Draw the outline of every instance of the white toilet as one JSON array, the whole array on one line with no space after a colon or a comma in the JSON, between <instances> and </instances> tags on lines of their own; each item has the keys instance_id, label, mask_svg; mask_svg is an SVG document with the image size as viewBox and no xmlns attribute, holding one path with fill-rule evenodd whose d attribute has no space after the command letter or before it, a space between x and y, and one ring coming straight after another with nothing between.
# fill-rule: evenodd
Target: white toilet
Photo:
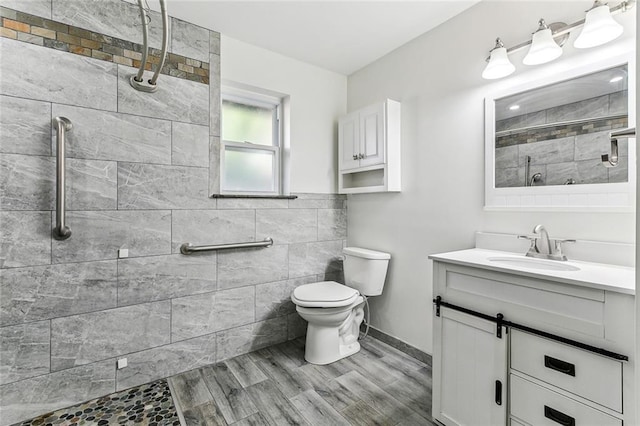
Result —
<instances>
[{"instance_id":1,"label":"white toilet","mask_svg":"<svg viewBox=\"0 0 640 426\"><path fill-rule=\"evenodd\" d=\"M364 317L363 305L366 297L380 295L383 290L390 254L356 247L347 247L343 249L344 258L344 273L346 285L331 281L326 281L302 285L296 288L292 294L291 298L299 315L308 322L306 339L305 358L310 363L322 365L331 363L358 352L360 348L358 341L359 329Z\"/></svg>"}]
</instances>

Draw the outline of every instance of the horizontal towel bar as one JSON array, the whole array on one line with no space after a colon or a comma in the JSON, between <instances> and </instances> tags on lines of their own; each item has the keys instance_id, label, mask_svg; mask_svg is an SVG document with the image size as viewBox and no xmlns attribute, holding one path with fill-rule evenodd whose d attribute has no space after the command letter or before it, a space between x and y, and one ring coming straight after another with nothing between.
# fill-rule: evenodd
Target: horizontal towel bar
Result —
<instances>
[{"instance_id":1,"label":"horizontal towel bar","mask_svg":"<svg viewBox=\"0 0 640 426\"><path fill-rule=\"evenodd\" d=\"M212 251L228 249L245 248L264 247L268 247L274 244L272 238L267 238L263 241L255 242L250 242L236 243L213 245L193 246L189 243L182 244L180 248L180 252L184 255L189 255L193 253L207 251Z\"/></svg>"}]
</instances>

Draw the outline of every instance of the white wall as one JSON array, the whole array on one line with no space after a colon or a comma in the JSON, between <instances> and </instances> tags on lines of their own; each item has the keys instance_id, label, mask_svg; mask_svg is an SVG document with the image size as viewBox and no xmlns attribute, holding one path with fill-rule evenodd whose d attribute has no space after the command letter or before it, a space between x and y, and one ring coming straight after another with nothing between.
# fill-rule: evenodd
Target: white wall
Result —
<instances>
[{"instance_id":1,"label":"white wall","mask_svg":"<svg viewBox=\"0 0 640 426\"><path fill-rule=\"evenodd\" d=\"M482 2L437 28L394 51L348 78L348 111L385 98L391 98L402 102L402 192L397 194L352 195L348 202L348 244L388 251L393 255L384 294L371 300L373 326L427 352L432 353L432 279L428 254L473 247L475 230L526 234L538 223L544 223L552 236L583 239L625 242L635 242L635 213L618 213L484 212L484 97L493 90L542 76L588 55L598 56L615 49L615 42L588 52L577 52L571 45L576 33L568 42L561 60L528 71L520 62L525 52L511 56L517 70L511 78L492 83L481 78L485 58L499 35L508 47L525 40L537 27L537 20L575 22L592 4L591 0L563 2ZM635 12L616 16L626 27L624 40L635 40Z\"/></svg>"},{"instance_id":2,"label":"white wall","mask_svg":"<svg viewBox=\"0 0 640 426\"><path fill-rule=\"evenodd\" d=\"M335 193L337 189L337 177L335 169L337 158L337 118L346 112L346 93L347 77L222 35L221 40L221 77L223 82L230 81L269 90L290 96L291 192Z\"/></svg>"}]
</instances>

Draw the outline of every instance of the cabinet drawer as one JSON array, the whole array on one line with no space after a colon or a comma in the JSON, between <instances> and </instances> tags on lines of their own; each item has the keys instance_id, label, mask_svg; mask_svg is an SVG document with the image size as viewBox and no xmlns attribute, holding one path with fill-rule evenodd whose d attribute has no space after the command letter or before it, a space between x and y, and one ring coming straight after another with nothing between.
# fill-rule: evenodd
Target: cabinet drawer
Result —
<instances>
[{"instance_id":1,"label":"cabinet drawer","mask_svg":"<svg viewBox=\"0 0 640 426\"><path fill-rule=\"evenodd\" d=\"M516 330L511 330L511 368L519 371L616 411L622 413L622 363L584 350Z\"/></svg>"},{"instance_id":2,"label":"cabinet drawer","mask_svg":"<svg viewBox=\"0 0 640 426\"><path fill-rule=\"evenodd\" d=\"M600 411L578 402L529 381L511 373L510 383L511 414L529 424L537 426L541 425L554 426L562 425L569 426L622 426L622 420L613 417Z\"/></svg>"}]
</instances>

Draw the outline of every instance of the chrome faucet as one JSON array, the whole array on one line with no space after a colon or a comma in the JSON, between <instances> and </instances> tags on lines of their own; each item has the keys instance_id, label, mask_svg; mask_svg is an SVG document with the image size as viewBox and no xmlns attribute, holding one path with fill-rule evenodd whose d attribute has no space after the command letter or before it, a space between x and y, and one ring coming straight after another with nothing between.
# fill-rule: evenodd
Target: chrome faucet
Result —
<instances>
[{"instance_id":1,"label":"chrome faucet","mask_svg":"<svg viewBox=\"0 0 640 426\"><path fill-rule=\"evenodd\" d=\"M547 230L542 224L537 224L533 230L534 236L519 235L518 238L530 240L531 244L525 256L553 260L567 261L567 257L562 253L562 243L574 243L576 240L568 239L563 240L559 239L550 239ZM539 237L535 236L539 234Z\"/></svg>"}]
</instances>

